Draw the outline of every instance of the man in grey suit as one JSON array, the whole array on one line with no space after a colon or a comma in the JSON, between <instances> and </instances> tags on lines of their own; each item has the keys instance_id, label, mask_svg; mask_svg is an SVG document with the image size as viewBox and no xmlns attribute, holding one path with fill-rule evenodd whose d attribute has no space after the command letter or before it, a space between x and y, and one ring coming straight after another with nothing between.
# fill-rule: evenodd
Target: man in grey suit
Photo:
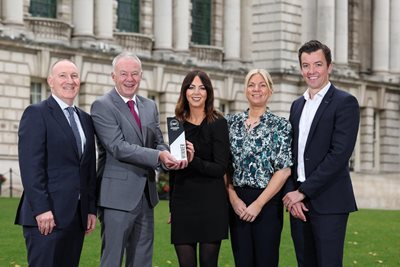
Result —
<instances>
[{"instance_id":1,"label":"man in grey suit","mask_svg":"<svg viewBox=\"0 0 400 267\"><path fill-rule=\"evenodd\" d=\"M111 75L116 87L91 104L91 112L98 141L99 158L98 167L98 178L100 183L99 204L99 217L101 224L102 245L101 254L101 266L113 267L120 266L125 252L125 266L150 267L152 262L154 227L154 218L153 209L158 202L155 180L155 169L161 165L168 169L179 169L187 166L187 161L178 161L169 153L167 145L163 142L163 136L159 126L159 119L157 107L154 101L147 99L136 94L142 78L142 68L140 59L131 53L122 53L115 57L112 63L113 69Z\"/></svg>"}]
</instances>

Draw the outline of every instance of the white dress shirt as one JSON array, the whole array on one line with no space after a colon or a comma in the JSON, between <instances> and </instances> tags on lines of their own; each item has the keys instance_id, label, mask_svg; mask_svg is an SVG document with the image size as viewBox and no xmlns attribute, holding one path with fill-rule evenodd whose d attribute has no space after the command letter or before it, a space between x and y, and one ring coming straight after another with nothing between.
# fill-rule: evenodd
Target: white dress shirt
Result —
<instances>
[{"instance_id":1,"label":"white dress shirt","mask_svg":"<svg viewBox=\"0 0 400 267\"><path fill-rule=\"evenodd\" d=\"M305 148L310 129L315 115L318 108L324 97L331 85L329 81L328 84L315 95L312 100L310 97L309 90L308 88L303 95L305 100L306 100L301 116L299 124L299 128L298 151L298 159L297 172L298 176L297 181L302 182L306 180L305 174L304 155Z\"/></svg>"},{"instance_id":2,"label":"white dress shirt","mask_svg":"<svg viewBox=\"0 0 400 267\"><path fill-rule=\"evenodd\" d=\"M132 99L134 102L134 108L136 112L138 115L139 117L139 111L137 105L136 95L133 95ZM116 88L114 88L118 94L126 104L127 104L130 99L121 95Z\"/></svg>"},{"instance_id":3,"label":"white dress shirt","mask_svg":"<svg viewBox=\"0 0 400 267\"><path fill-rule=\"evenodd\" d=\"M86 138L81 124L78 116L76 110L75 106L73 104L72 108L73 107L75 111L74 114L74 118L78 128L79 133L81 138L82 144L82 152L83 154L86 143ZM69 118L69 114L67 110L65 109L69 107L69 106L59 98L53 94L52 95L53 97L59 105L63 112L68 122L69 123L70 123Z\"/></svg>"}]
</instances>

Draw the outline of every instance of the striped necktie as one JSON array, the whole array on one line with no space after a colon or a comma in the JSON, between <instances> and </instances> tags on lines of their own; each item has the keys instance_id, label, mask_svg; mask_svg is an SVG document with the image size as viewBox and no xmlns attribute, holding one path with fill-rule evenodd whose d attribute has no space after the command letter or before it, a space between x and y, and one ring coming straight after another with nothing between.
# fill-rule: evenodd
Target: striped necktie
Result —
<instances>
[{"instance_id":1,"label":"striped necktie","mask_svg":"<svg viewBox=\"0 0 400 267\"><path fill-rule=\"evenodd\" d=\"M73 107L68 107L66 108L69 114L69 119L70 125L72 129L73 133L75 137L76 142L78 149L79 157L81 157L82 153L82 142L78 128L77 124L74 117L74 113L75 111Z\"/></svg>"}]
</instances>

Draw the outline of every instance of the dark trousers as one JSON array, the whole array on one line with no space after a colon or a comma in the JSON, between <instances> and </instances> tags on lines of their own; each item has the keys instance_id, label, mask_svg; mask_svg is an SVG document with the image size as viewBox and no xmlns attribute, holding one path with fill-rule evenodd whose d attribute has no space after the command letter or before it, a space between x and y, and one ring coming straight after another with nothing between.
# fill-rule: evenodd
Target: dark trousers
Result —
<instances>
[{"instance_id":1,"label":"dark trousers","mask_svg":"<svg viewBox=\"0 0 400 267\"><path fill-rule=\"evenodd\" d=\"M307 203L306 204L309 211L306 216L308 221L303 222L291 216L290 218L291 226L291 233L296 253L298 267L342 267L344 243L348 217L349 213L339 214L319 214L313 210L312 206Z\"/></svg>"},{"instance_id":2,"label":"dark trousers","mask_svg":"<svg viewBox=\"0 0 400 267\"><path fill-rule=\"evenodd\" d=\"M73 220L68 227L61 229L55 228L51 234L43 235L39 232L38 227L23 226L23 230L28 256L28 263L29 267L78 267L85 232L81 222L80 208L78 208Z\"/></svg>"},{"instance_id":3,"label":"dark trousers","mask_svg":"<svg viewBox=\"0 0 400 267\"><path fill-rule=\"evenodd\" d=\"M245 222L238 217L231 207L230 212L230 225L231 243L236 267L277 267L279 262L279 250L281 235L283 224L283 207L281 194L277 194L263 207L260 213L254 222ZM245 188L235 188L236 193L248 207L262 193L263 189Z\"/></svg>"}]
</instances>

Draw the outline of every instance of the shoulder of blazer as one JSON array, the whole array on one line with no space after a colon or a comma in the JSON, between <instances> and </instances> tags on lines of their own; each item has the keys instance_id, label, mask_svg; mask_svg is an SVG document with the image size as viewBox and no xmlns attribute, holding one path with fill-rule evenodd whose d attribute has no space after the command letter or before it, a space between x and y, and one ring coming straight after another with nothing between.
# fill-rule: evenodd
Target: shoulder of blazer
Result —
<instances>
[{"instance_id":1,"label":"shoulder of blazer","mask_svg":"<svg viewBox=\"0 0 400 267\"><path fill-rule=\"evenodd\" d=\"M331 98L332 100L339 101L340 103L341 99L343 99L348 97L353 98L358 102L355 96L351 94L348 92L336 87L332 84L328 92L327 93L327 97Z\"/></svg>"},{"instance_id":2,"label":"shoulder of blazer","mask_svg":"<svg viewBox=\"0 0 400 267\"><path fill-rule=\"evenodd\" d=\"M39 104L39 105L43 103L44 104L46 104L48 108L55 109L53 108L59 107L59 106L55 99L51 96L50 96L45 100L44 100L40 103Z\"/></svg>"},{"instance_id":3,"label":"shoulder of blazer","mask_svg":"<svg viewBox=\"0 0 400 267\"><path fill-rule=\"evenodd\" d=\"M115 88L113 88L99 98L98 97L98 101L105 102L109 101L113 102L114 101L118 101L118 99L120 99L122 100L118 93L117 93Z\"/></svg>"},{"instance_id":4,"label":"shoulder of blazer","mask_svg":"<svg viewBox=\"0 0 400 267\"><path fill-rule=\"evenodd\" d=\"M136 97L138 100L138 104L142 103L143 104L151 104L156 105L154 101L148 98L146 98L142 96L136 95Z\"/></svg>"},{"instance_id":5,"label":"shoulder of blazer","mask_svg":"<svg viewBox=\"0 0 400 267\"><path fill-rule=\"evenodd\" d=\"M90 116L87 112L80 108L76 106L75 106L78 113L79 111L79 114L86 117L89 116L90 118Z\"/></svg>"},{"instance_id":6,"label":"shoulder of blazer","mask_svg":"<svg viewBox=\"0 0 400 267\"><path fill-rule=\"evenodd\" d=\"M303 95L299 96L298 98L294 100L292 105L294 106L298 105L304 101L305 100Z\"/></svg>"}]
</instances>

